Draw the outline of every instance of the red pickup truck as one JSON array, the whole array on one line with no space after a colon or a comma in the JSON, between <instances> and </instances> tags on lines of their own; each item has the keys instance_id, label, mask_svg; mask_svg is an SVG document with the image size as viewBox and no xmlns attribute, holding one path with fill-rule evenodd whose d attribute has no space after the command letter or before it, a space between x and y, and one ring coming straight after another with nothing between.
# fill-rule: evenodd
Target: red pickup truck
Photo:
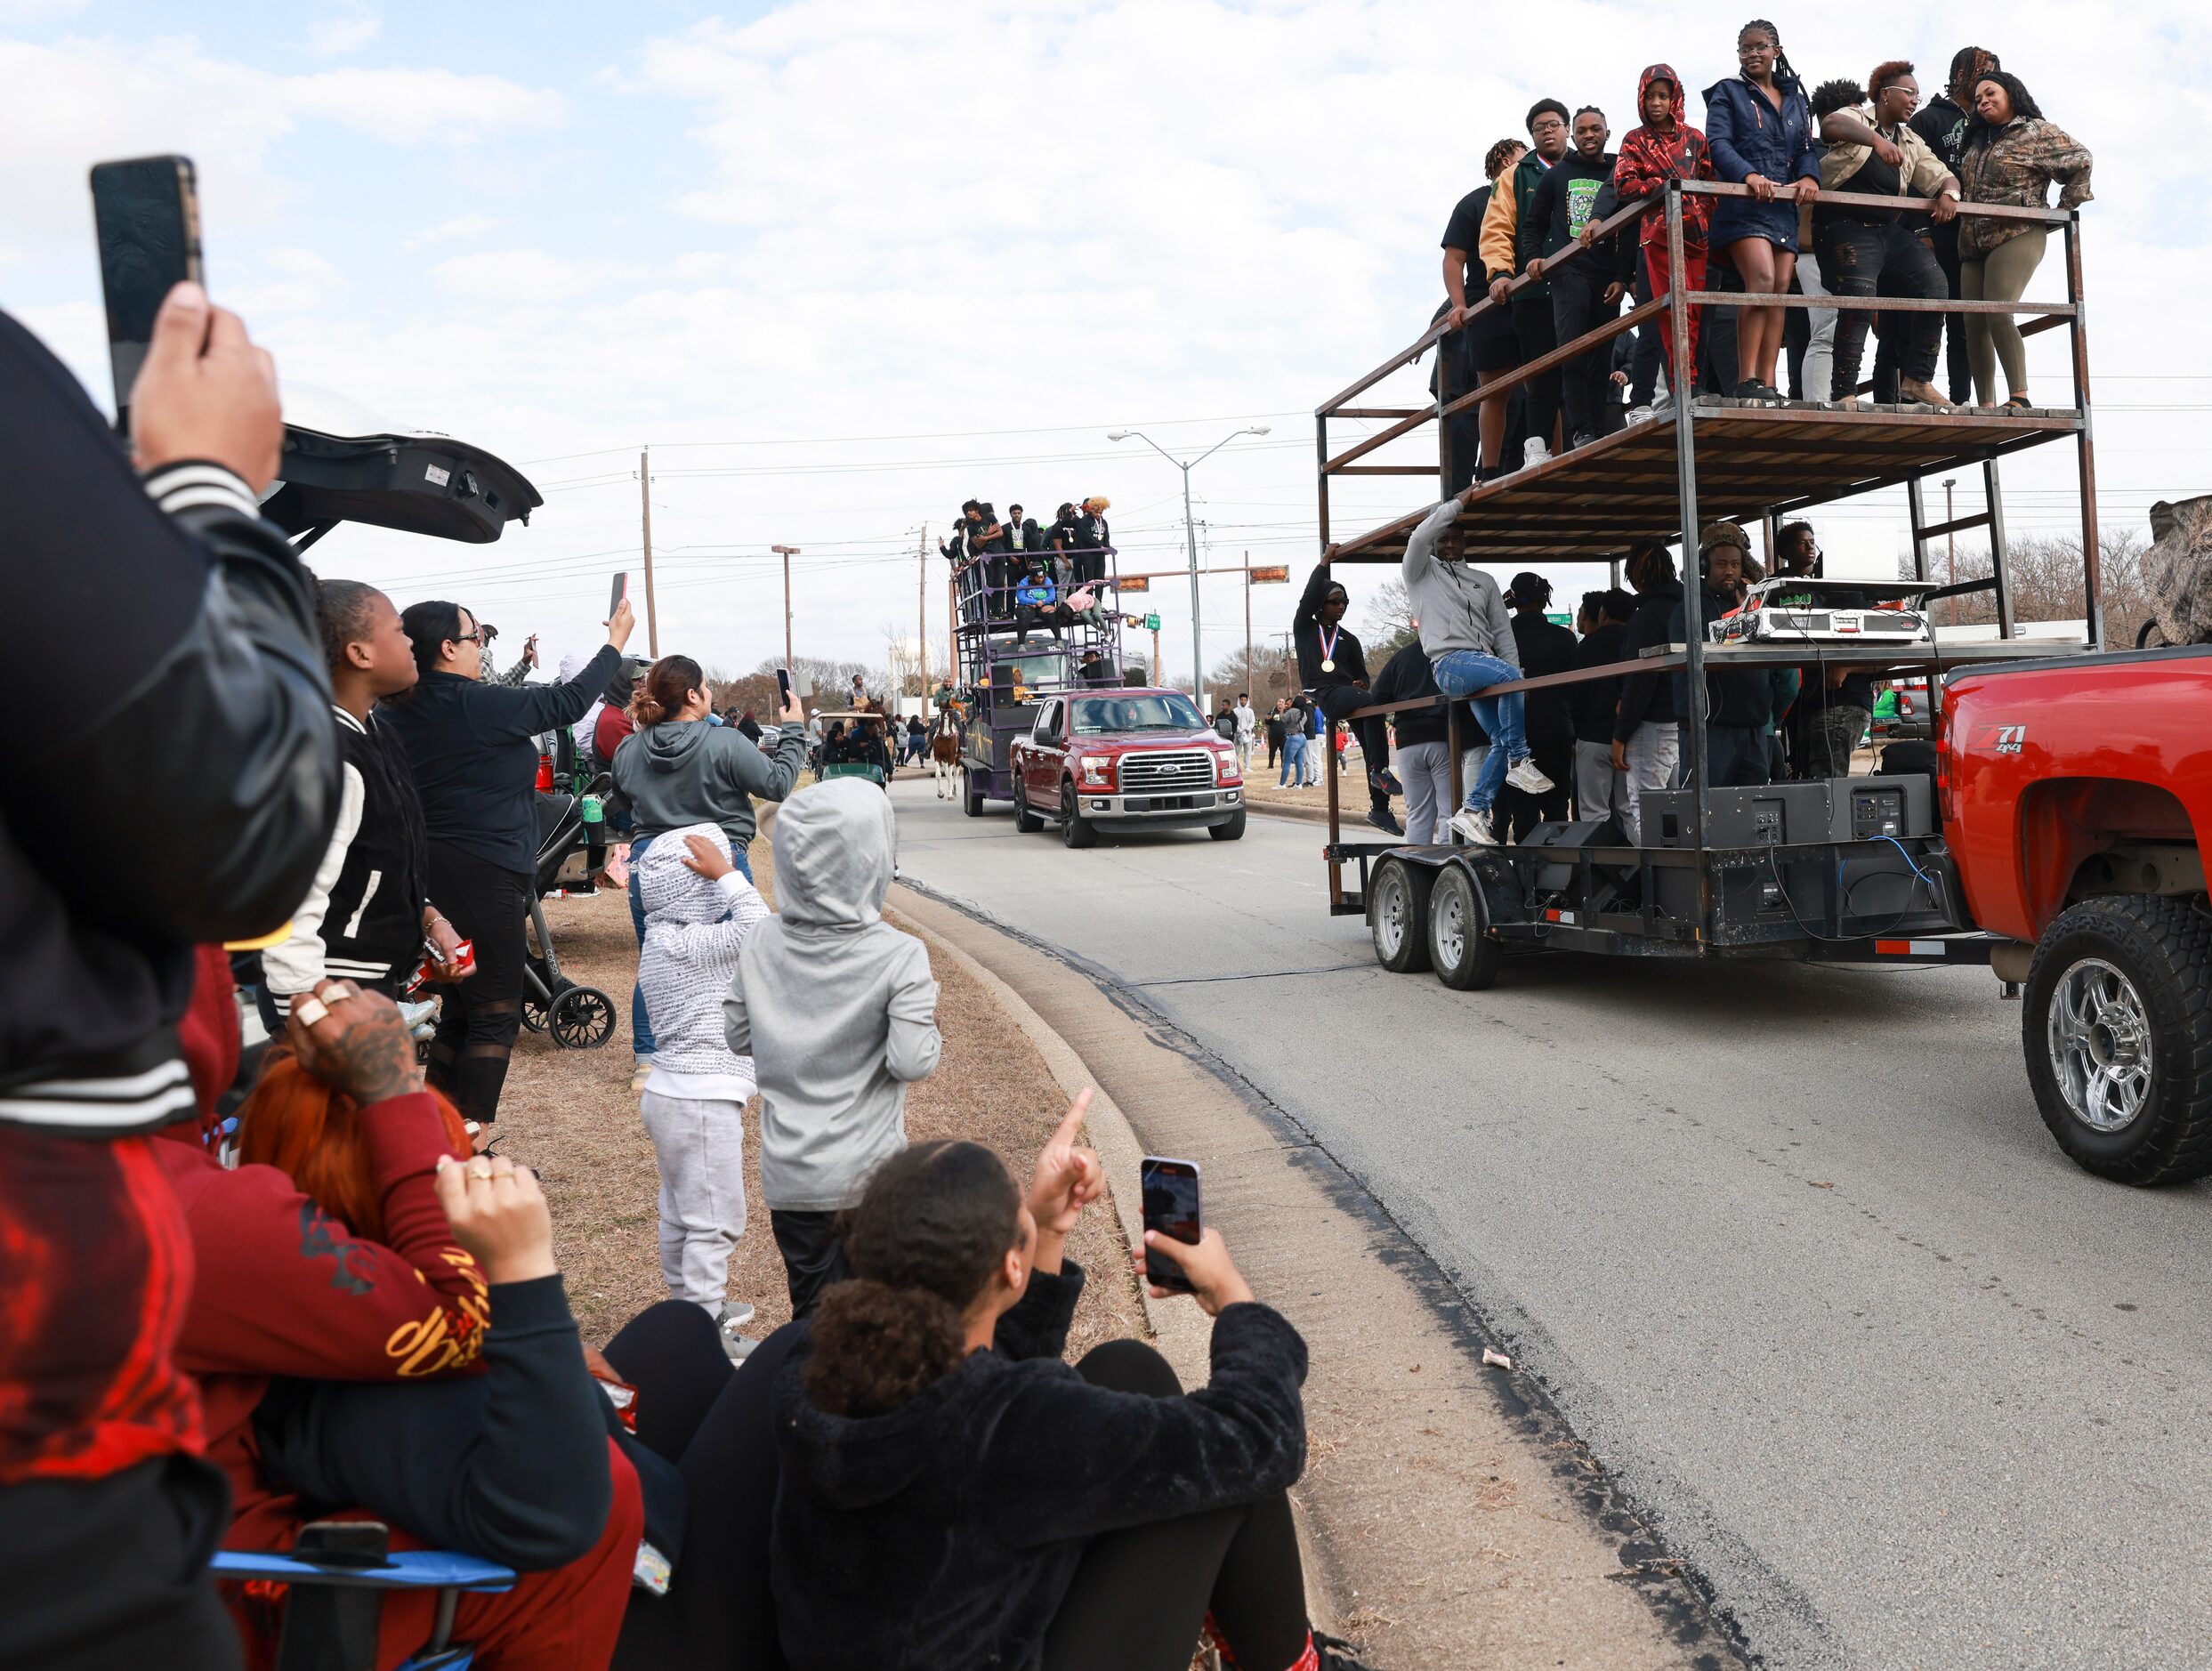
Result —
<instances>
[{"instance_id":1,"label":"red pickup truck","mask_svg":"<svg viewBox=\"0 0 2212 1671\"><path fill-rule=\"evenodd\" d=\"M1974 924L2010 940L1991 960L1999 979L2024 986L2023 1043L2029 1076L2044 1119L2065 1151L2088 1171L2135 1185L2192 1180L2212 1173L2212 910L2208 909L2204 847L2212 832L2212 645L1994 666L1951 676L1944 693L1937 779L1947 840Z\"/></svg>"},{"instance_id":2,"label":"red pickup truck","mask_svg":"<svg viewBox=\"0 0 2212 1671\"><path fill-rule=\"evenodd\" d=\"M1009 755L1016 828L1034 833L1046 821L1059 822L1064 844L1073 849L1093 846L1101 830L1204 827L1215 840L1239 840L1247 826L1241 778L1234 748L1209 728L1188 696L1174 690L1113 688L1094 691L1077 690L1042 698L1031 732L1013 739Z\"/></svg>"}]
</instances>

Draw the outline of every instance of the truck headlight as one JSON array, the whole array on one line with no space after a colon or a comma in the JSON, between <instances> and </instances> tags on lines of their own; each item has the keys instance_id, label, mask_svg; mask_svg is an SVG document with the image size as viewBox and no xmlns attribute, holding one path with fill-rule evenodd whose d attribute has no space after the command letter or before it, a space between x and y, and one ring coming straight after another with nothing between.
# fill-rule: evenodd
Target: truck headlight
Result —
<instances>
[{"instance_id":1,"label":"truck headlight","mask_svg":"<svg viewBox=\"0 0 2212 1671\"><path fill-rule=\"evenodd\" d=\"M1078 763L1083 784L1087 787L1110 787L1113 781L1113 762L1110 756L1084 756Z\"/></svg>"}]
</instances>

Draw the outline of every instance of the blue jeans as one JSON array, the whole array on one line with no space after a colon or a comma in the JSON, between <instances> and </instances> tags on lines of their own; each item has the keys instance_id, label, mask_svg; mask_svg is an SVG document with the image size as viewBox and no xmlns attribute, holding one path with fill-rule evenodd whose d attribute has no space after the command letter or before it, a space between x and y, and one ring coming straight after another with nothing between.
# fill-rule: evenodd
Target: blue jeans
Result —
<instances>
[{"instance_id":1,"label":"blue jeans","mask_svg":"<svg viewBox=\"0 0 2212 1671\"><path fill-rule=\"evenodd\" d=\"M655 838L647 836L634 839L630 845L628 897L634 932L641 949L646 925L639 878L639 862ZM656 1048L641 982L634 987L631 1014L634 1056L650 1057ZM733 847L731 857L734 868L750 882L753 878L747 851Z\"/></svg>"},{"instance_id":2,"label":"blue jeans","mask_svg":"<svg viewBox=\"0 0 2212 1671\"><path fill-rule=\"evenodd\" d=\"M1492 685L1522 678L1520 668L1499 658L1468 650L1450 650L1433 660L1433 673L1440 690L1447 698L1467 700L1491 743L1463 804L1468 809L1486 812L1493 803L1511 765L1530 757L1530 749L1525 736L1525 699L1520 691L1486 699L1473 693Z\"/></svg>"},{"instance_id":3,"label":"blue jeans","mask_svg":"<svg viewBox=\"0 0 2212 1671\"><path fill-rule=\"evenodd\" d=\"M1303 781L1304 764L1308 739L1302 735L1286 736L1281 760L1281 771L1278 787L1287 787L1296 781Z\"/></svg>"}]
</instances>

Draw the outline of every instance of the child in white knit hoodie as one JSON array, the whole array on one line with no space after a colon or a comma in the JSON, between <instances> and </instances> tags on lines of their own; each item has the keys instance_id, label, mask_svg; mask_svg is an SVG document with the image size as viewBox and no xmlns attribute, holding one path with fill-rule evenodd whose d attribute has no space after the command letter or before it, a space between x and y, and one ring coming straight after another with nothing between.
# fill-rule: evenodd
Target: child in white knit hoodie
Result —
<instances>
[{"instance_id":1,"label":"child in white knit hoodie","mask_svg":"<svg viewBox=\"0 0 2212 1671\"><path fill-rule=\"evenodd\" d=\"M739 1353L734 1332L751 1320L753 1307L726 1303L729 1255L746 1226L742 1110L756 1090L753 1060L732 1053L725 1040L721 1002L738 970L747 931L771 915L765 900L731 861L729 840L719 826L702 824L673 831L651 843L637 870L646 925L638 976L656 1042L651 1070L642 1093L641 1111L660 1164L659 1243L664 1276L672 1296L700 1304L722 1323L725 1344Z\"/></svg>"}]
</instances>

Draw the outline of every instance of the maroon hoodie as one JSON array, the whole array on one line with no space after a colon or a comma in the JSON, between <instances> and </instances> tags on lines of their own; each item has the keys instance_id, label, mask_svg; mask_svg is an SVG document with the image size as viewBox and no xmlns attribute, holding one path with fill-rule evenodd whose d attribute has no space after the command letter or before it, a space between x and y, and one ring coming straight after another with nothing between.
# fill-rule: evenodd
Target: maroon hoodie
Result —
<instances>
[{"instance_id":1,"label":"maroon hoodie","mask_svg":"<svg viewBox=\"0 0 2212 1671\"><path fill-rule=\"evenodd\" d=\"M1640 223L1640 244L1664 243L1667 237L1664 191L1668 179L1711 180L1716 177L1705 133L1683 121L1684 98L1682 82L1669 64L1658 63L1646 67L1640 77L1636 109L1642 117L1646 93L1655 80L1666 80L1673 88L1670 118L1660 127L1643 120L1622 138L1612 178L1617 197L1623 203L1640 198L1650 199ZM1713 198L1685 193L1683 199L1683 239L1686 248L1705 246Z\"/></svg>"}]
</instances>

